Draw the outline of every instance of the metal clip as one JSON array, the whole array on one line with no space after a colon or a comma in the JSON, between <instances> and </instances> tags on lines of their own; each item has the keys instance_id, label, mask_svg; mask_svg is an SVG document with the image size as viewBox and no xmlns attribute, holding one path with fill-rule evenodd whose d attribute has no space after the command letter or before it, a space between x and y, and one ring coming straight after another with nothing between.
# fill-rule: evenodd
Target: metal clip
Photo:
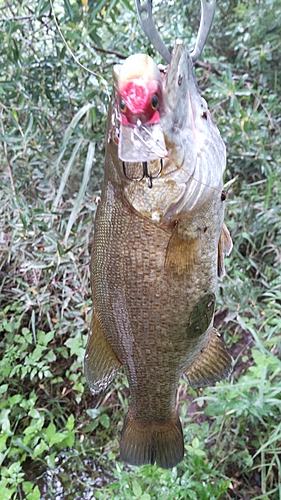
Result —
<instances>
[{"instance_id":1,"label":"metal clip","mask_svg":"<svg viewBox=\"0 0 281 500\"><path fill-rule=\"evenodd\" d=\"M148 188L152 188L152 180L155 179L160 176L161 173L163 168L163 162L161 158L160 161L160 167L156 175L152 175L148 172L147 163L148 162L142 162L143 174L141 177L137 178L133 178L128 175L126 171L126 167L125 162L122 162L123 170L123 172L126 178L131 181L135 182L139 182L143 180L145 177L147 184Z\"/></svg>"},{"instance_id":2,"label":"metal clip","mask_svg":"<svg viewBox=\"0 0 281 500\"><path fill-rule=\"evenodd\" d=\"M169 50L162 39L152 18L152 0L135 0L137 9L138 17L143 30L151 43L168 64L171 62L171 54ZM196 41L195 48L190 54L193 62L197 60L202 52L204 46L212 25L214 14L215 12L216 0L209 2L205 0L201 0L201 17L200 24Z\"/></svg>"}]
</instances>

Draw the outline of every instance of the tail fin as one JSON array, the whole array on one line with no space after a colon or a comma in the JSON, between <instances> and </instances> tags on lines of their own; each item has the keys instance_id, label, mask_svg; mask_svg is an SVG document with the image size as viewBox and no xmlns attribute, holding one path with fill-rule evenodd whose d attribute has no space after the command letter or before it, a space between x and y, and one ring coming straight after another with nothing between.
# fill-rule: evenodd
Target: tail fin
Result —
<instances>
[{"instance_id":1,"label":"tail fin","mask_svg":"<svg viewBox=\"0 0 281 500\"><path fill-rule=\"evenodd\" d=\"M166 469L171 468L178 464L183 459L184 451L183 435L181 424L178 415L164 423L157 422L149 423L141 423L133 418L128 414L125 420L121 436L120 451L120 456L121 460L132 465L154 464L154 461L160 467Z\"/></svg>"}]
</instances>

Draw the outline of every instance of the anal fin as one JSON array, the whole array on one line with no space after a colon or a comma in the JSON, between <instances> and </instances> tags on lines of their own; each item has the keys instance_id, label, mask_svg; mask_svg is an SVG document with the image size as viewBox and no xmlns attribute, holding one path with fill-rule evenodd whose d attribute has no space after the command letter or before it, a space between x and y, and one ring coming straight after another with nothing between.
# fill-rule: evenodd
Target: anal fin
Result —
<instances>
[{"instance_id":1,"label":"anal fin","mask_svg":"<svg viewBox=\"0 0 281 500\"><path fill-rule=\"evenodd\" d=\"M222 278L225 274L224 261L224 256L228 256L231 252L233 245L231 237L229 232L228 229L224 223L223 225L218 245L218 276Z\"/></svg>"},{"instance_id":2,"label":"anal fin","mask_svg":"<svg viewBox=\"0 0 281 500\"><path fill-rule=\"evenodd\" d=\"M213 385L217 382L228 377L232 370L232 360L226 349L215 328L213 328L210 337L208 345L203 350L190 367L184 374L186 376L188 383L192 388L196 388Z\"/></svg>"},{"instance_id":3,"label":"anal fin","mask_svg":"<svg viewBox=\"0 0 281 500\"><path fill-rule=\"evenodd\" d=\"M98 393L106 389L106 388L113 379L121 364L114 353L105 336L98 318L94 313L92 320L91 327L91 331L89 334L84 363L85 375L91 391L94 394Z\"/></svg>"}]
</instances>

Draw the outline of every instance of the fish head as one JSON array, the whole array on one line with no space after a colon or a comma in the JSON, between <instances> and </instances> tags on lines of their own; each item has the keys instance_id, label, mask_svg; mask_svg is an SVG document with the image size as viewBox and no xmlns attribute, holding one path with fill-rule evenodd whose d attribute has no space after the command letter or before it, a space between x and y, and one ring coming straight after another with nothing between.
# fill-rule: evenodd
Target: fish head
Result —
<instances>
[{"instance_id":1,"label":"fish head","mask_svg":"<svg viewBox=\"0 0 281 500\"><path fill-rule=\"evenodd\" d=\"M188 50L183 42L177 41L175 44L170 65L167 68L163 85L164 102L163 105L164 110L163 117L169 120L170 124L175 128L188 129L193 130L198 127L201 129L200 123L202 120L203 130L205 133L209 127L208 123L206 127L206 118L205 113L209 113L205 99L200 94L195 75L192 59ZM171 133L168 127L167 133ZM200 120L201 116L205 119Z\"/></svg>"},{"instance_id":2,"label":"fish head","mask_svg":"<svg viewBox=\"0 0 281 500\"><path fill-rule=\"evenodd\" d=\"M118 71L115 99L119 110L120 126L118 149L118 155L129 174L124 184L125 197L134 210L143 216L157 222L172 222L203 204L215 193L219 194L222 188L222 177L226 162L225 146L218 130L212 119L205 100L200 94L197 84L192 61L188 50L183 42L176 42L170 63L166 71L161 72L149 56L137 55L127 59ZM157 92L158 99L157 109L153 110L152 97ZM146 180L142 174L142 162L147 162ZM131 183L128 177L140 181ZM126 102L122 113L123 102L121 98ZM158 168L161 159L161 169ZM146 182L148 177L150 182Z\"/></svg>"},{"instance_id":3,"label":"fish head","mask_svg":"<svg viewBox=\"0 0 281 500\"><path fill-rule=\"evenodd\" d=\"M187 190L187 198L192 196L193 187L202 200L203 190L206 196L209 190L220 185L226 162L225 146L218 129L212 118L205 99L201 95L198 87L190 54L183 42L177 41L174 48L170 65L168 66L163 85L163 112L161 116L161 125L164 135L168 156L163 175L172 169L174 173L176 182L185 181Z\"/></svg>"}]
</instances>

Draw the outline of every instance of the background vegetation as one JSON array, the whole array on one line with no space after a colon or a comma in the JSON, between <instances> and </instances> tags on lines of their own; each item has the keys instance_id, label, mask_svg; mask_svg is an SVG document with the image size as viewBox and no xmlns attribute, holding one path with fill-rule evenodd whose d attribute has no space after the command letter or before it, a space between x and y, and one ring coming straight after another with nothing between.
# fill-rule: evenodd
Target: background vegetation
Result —
<instances>
[{"instance_id":1,"label":"background vegetation","mask_svg":"<svg viewBox=\"0 0 281 500\"><path fill-rule=\"evenodd\" d=\"M186 447L185 460L169 472L148 465L140 468L126 466L118 460L118 437L127 405L128 391L126 379L121 376L106 393L94 399L90 394L83 375L83 358L91 309L89 282L89 258L94 216L103 174L105 123L110 92L112 65L132 53L145 51L161 62L142 34L137 19L133 0L56 0L53 8L49 1L0 0L0 133L1 147L0 234L1 256L0 279L0 425L1 499L139 499L144 500L281 499L281 344L280 340L281 280L280 274L281 218L279 201L281 190L281 77L280 55L281 45L281 0L218 0L214 27L196 71L199 84L227 145L228 162L225 180L228 191L226 220L234 242L234 249L226 264L228 275L219 285L216 322L236 363L231 380L197 392L190 390L182 380L178 394ZM192 49L198 25L200 2L155 2L155 18L167 43L171 46L177 37L182 37Z\"/></svg>"}]
</instances>

